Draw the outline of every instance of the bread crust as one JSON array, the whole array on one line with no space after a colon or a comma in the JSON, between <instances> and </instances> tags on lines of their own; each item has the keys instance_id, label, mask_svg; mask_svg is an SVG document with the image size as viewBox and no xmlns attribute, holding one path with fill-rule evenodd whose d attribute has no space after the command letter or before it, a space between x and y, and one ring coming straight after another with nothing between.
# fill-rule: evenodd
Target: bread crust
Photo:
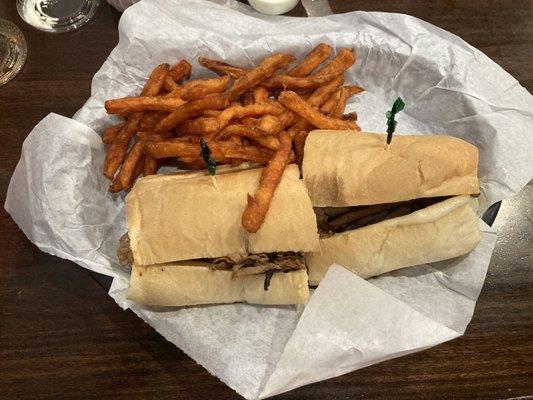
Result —
<instances>
[{"instance_id":1,"label":"bread crust","mask_svg":"<svg viewBox=\"0 0 533 400\"><path fill-rule=\"evenodd\" d=\"M315 215L306 189L300 178L297 166L289 164L276 191L264 223L257 233L249 234L241 225L241 215L246 205L248 193L253 194L258 186L261 172L259 168L217 175L215 187L210 177L199 173L160 175L140 179L126 198L126 217L135 265L150 265L176 261L204 258L214 258L231 254L247 254L290 251L312 251L318 247L318 235Z\"/></svg>"},{"instance_id":2,"label":"bread crust","mask_svg":"<svg viewBox=\"0 0 533 400\"><path fill-rule=\"evenodd\" d=\"M427 197L449 196L480 193L477 175L478 153L477 147L458 138L445 136L395 135L389 148L385 149L386 135L371 133L356 133L352 131L337 131L315 130L308 135L305 146L303 165L303 177L314 207L333 207L367 205L398 202Z\"/></svg>"},{"instance_id":3,"label":"bread crust","mask_svg":"<svg viewBox=\"0 0 533 400\"><path fill-rule=\"evenodd\" d=\"M232 272L224 270L211 270L208 263L194 262L180 262L175 263L147 266L133 266L128 293L128 299L147 305L158 306L184 306L206 304L244 302L255 304L281 305L306 303L309 297L307 273L303 270L273 273L267 292L264 288L265 274L243 276L232 278Z\"/></svg>"},{"instance_id":4,"label":"bread crust","mask_svg":"<svg viewBox=\"0 0 533 400\"><path fill-rule=\"evenodd\" d=\"M477 214L477 199L465 195L454 197L404 216L390 219L354 230L341 233L320 240L320 247L318 251L304 254L308 269L310 285L317 285L324 276L331 265L335 263L343 266L363 278L367 278L405 267L443 260L464 255L470 251L479 243L480 237Z\"/></svg>"}]
</instances>

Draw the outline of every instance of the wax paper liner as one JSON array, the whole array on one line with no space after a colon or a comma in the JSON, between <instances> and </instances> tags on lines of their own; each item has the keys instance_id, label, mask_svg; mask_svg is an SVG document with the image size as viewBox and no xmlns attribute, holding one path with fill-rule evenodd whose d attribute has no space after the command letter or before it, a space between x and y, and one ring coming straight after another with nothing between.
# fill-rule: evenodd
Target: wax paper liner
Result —
<instances>
[{"instance_id":1,"label":"wax paper liner","mask_svg":"<svg viewBox=\"0 0 533 400\"><path fill-rule=\"evenodd\" d=\"M6 209L32 242L44 251L73 261L86 268L115 277L110 293L121 307L128 307L203 366L246 398L264 397L442 343L462 334L471 318L486 272L496 235L481 222L482 242L470 255L457 259L402 270L365 281L337 266L331 269L306 307L265 307L242 304L169 309L153 309L130 303L124 298L129 274L118 267L115 252L119 236L126 230L123 212L123 196L111 196L106 190L108 183L100 174L105 151L98 134L115 120L104 113L103 100L138 93L154 65L186 58L193 63L194 77L209 76L195 61L200 54L249 67L266 55L276 51L286 51L301 57L322 41L336 47L355 47L358 57L357 64L346 73L346 82L360 84L367 90L348 103L348 111L357 110L364 131L384 131L386 111L399 94L408 106L398 117L398 133L453 134L480 147L479 173L481 186L480 210L519 191L532 177L533 100L530 94L490 59L455 36L422 21L404 15L360 12L316 18L261 17L242 5L226 1L226 6L193 0L173 1L156 0L139 2L125 12L119 24L120 41L93 80L91 97L72 119L52 114L43 119L28 136L8 189Z\"/></svg>"}]
</instances>

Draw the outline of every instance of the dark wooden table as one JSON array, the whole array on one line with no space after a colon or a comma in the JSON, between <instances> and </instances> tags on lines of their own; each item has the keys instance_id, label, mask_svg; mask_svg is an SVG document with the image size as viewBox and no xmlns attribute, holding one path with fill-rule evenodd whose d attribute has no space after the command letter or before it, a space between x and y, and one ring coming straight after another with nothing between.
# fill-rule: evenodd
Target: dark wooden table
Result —
<instances>
[{"instance_id":1,"label":"dark wooden table","mask_svg":"<svg viewBox=\"0 0 533 400\"><path fill-rule=\"evenodd\" d=\"M2 208L0 222L0 398L104 398L234 399L239 397L129 311L123 312L86 271L70 262L44 254L31 244ZM529 186L517 198L504 203L495 224L500 236L473 320L463 337L426 351L383 363L333 379L298 389L276 398L286 399L428 398L483 399L510 398L533 395L533 285L531 253L533 188ZM8 183L19 156L22 143L33 126L51 111L70 116L89 98L91 79L118 40L117 23L120 15L104 3L93 21L76 33L55 35L42 33L23 23L16 12L14 1L0 1L0 16L16 23L25 33L29 49L28 62L17 80L0 89L0 190L3 204ZM456 34L483 51L519 80L530 91L533 87L533 1L519 0L446 0L429 2L425 0L380 0L342 1L331 1L334 13L356 10L398 12L414 15ZM306 15L300 5L290 15Z\"/></svg>"}]
</instances>

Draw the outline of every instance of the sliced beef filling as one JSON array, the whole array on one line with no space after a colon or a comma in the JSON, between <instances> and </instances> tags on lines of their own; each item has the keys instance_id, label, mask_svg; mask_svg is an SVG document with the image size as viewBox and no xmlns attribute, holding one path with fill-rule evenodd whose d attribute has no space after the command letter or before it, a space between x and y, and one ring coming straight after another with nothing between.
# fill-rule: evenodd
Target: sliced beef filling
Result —
<instances>
[{"instance_id":1,"label":"sliced beef filling","mask_svg":"<svg viewBox=\"0 0 533 400\"><path fill-rule=\"evenodd\" d=\"M332 236L336 233L357 229L362 227L380 222L387 219L403 216L445 200L450 197L435 197L433 198L425 198L402 202L373 205L367 206L345 207L318 207L314 209L317 216L317 221L321 238Z\"/></svg>"},{"instance_id":2,"label":"sliced beef filling","mask_svg":"<svg viewBox=\"0 0 533 400\"><path fill-rule=\"evenodd\" d=\"M210 260L212 269L219 270L229 270L233 271L233 277L265 274L264 287L264 291L268 290L272 276L274 273L305 269L306 267L302 254L297 252L279 252L277 253L266 253L247 255L231 255Z\"/></svg>"},{"instance_id":3,"label":"sliced beef filling","mask_svg":"<svg viewBox=\"0 0 533 400\"><path fill-rule=\"evenodd\" d=\"M234 255L218 258L211 260L211 268L218 270L229 270L233 271L233 277L261 274L271 271L276 272L285 272L295 270L305 269L306 267L301 253L293 252L280 252L276 253L266 253L247 255Z\"/></svg>"},{"instance_id":4,"label":"sliced beef filling","mask_svg":"<svg viewBox=\"0 0 533 400\"><path fill-rule=\"evenodd\" d=\"M305 269L306 267L302 254L297 252L280 252L276 253L266 253L246 255L241 255L237 254L213 259L202 259L211 264L211 268L215 270L232 270L234 278L240 276L266 274L265 281L265 290L268 290L271 276L275 272L286 272L296 270ZM119 263L123 266L131 266L133 263L133 257L127 232L120 239L119 246L117 252Z\"/></svg>"}]
</instances>

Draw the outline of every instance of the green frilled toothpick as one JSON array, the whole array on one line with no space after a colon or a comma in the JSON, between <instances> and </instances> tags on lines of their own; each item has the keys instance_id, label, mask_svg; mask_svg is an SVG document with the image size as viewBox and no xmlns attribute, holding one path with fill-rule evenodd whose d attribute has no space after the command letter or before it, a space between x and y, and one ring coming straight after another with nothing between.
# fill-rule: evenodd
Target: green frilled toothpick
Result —
<instances>
[{"instance_id":1,"label":"green frilled toothpick","mask_svg":"<svg viewBox=\"0 0 533 400\"><path fill-rule=\"evenodd\" d=\"M211 150L203 138L201 138L200 142L200 146L201 150L200 154L204 161L207 167L208 173L212 180L214 186L217 187L215 177L217 165L211 154Z\"/></svg>"},{"instance_id":2,"label":"green frilled toothpick","mask_svg":"<svg viewBox=\"0 0 533 400\"><path fill-rule=\"evenodd\" d=\"M391 111L386 111L387 123L387 132L386 147L388 148L392 140L392 136L395 130L397 125L397 121L395 119L396 114L403 110L405 106L405 104L401 97L398 97L394 103Z\"/></svg>"},{"instance_id":3,"label":"green frilled toothpick","mask_svg":"<svg viewBox=\"0 0 533 400\"><path fill-rule=\"evenodd\" d=\"M207 167L207 168L209 175L214 176L216 173L216 169L217 165L215 161L212 156L211 151L209 147L203 138L201 138L200 143L201 152L200 154L202 157Z\"/></svg>"}]
</instances>

